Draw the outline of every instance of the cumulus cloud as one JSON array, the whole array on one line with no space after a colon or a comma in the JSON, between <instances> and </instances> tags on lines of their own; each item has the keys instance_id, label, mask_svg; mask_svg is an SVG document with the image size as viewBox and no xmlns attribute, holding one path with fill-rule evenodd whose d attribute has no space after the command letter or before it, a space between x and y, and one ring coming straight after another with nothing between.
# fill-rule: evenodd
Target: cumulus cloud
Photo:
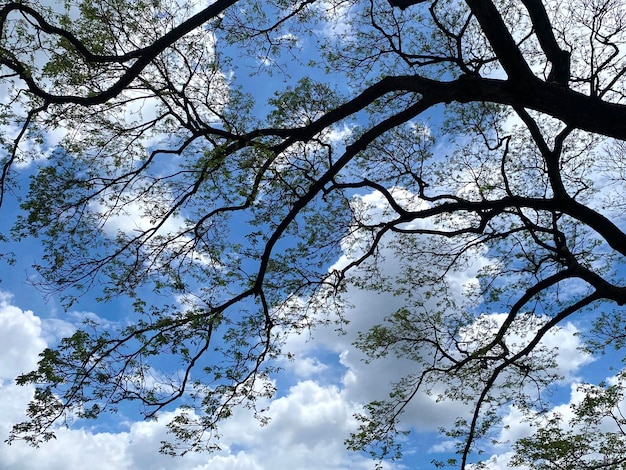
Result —
<instances>
[{"instance_id":1,"label":"cumulus cloud","mask_svg":"<svg viewBox=\"0 0 626 470\"><path fill-rule=\"evenodd\" d=\"M411 374L418 372L416 363L408 359L392 357L366 362L366 355L353 345L360 332L365 332L375 325L383 323L385 318L406 305L406 299L391 292L364 289L348 281L345 298L349 306L342 314L346 321L342 336L337 333L336 326L332 324L315 328L310 338L306 336L292 337L287 341L286 348L298 358L297 363L326 363L330 367L338 362L343 368L341 383L343 393L347 400L363 404L376 400L388 398L391 384ZM467 405L438 399L437 394L418 393L403 414L407 426L432 432L442 426L451 425L457 417L467 412ZM479 255L461 269L450 271L448 278L450 286L449 295L461 299L467 286L476 280L476 273L489 261L483 256ZM359 209L364 217L373 224L389 219L391 215L387 201L380 193L374 192L356 197L353 202ZM359 232L354 232L342 242L343 254L329 270L340 269L361 255L367 248L367 241ZM381 278L393 279L402 275L401 266L388 242L380 246L381 261L380 274ZM427 207L425 203L402 188L394 188L390 191L402 206L414 210ZM352 275L357 279L361 273L357 268ZM424 227L427 222L418 222Z\"/></svg>"},{"instance_id":2,"label":"cumulus cloud","mask_svg":"<svg viewBox=\"0 0 626 470\"><path fill-rule=\"evenodd\" d=\"M31 311L24 311L11 304L11 295L0 291L0 343L2 350L0 365L0 380L10 380L20 373L30 370L36 365L37 354L47 345L41 337L42 333L42 321Z\"/></svg>"},{"instance_id":3,"label":"cumulus cloud","mask_svg":"<svg viewBox=\"0 0 626 470\"><path fill-rule=\"evenodd\" d=\"M165 424L173 417L174 412L163 413L158 421L128 421L121 432L101 432L90 426L96 423L80 423L83 427L57 429L57 438L34 449L21 442L0 445L0 470L28 470L34 468L44 468L48 470L77 470L87 468L98 470L164 469L185 470L259 470L281 468L316 469L373 469L374 463L366 457L346 451L342 441L354 427L353 415L358 409L358 405L348 399L339 387L332 385L323 385L311 380L304 380L297 383L282 396L264 404L269 408L272 419L266 427L260 427L249 410L241 409L222 427L220 443L222 450L214 454L189 454L181 458L173 458L159 454L160 441L168 439ZM11 294L0 292L0 376L0 392L4 398L0 402L0 433L4 441L13 424L24 419L24 410L33 392L32 387L18 387L12 382L15 376L35 367L38 353L46 346L44 320L12 304ZM320 364L312 363L311 367L320 368ZM65 321L62 330L68 329Z\"/></svg>"},{"instance_id":4,"label":"cumulus cloud","mask_svg":"<svg viewBox=\"0 0 626 470\"><path fill-rule=\"evenodd\" d=\"M342 312L346 322L343 335L338 335L334 324L317 327L310 335L289 338L286 347L298 359L291 365L286 365L289 372L294 372L298 364L326 364L329 370L337 371L337 361L343 368L340 389L346 400L361 404L388 398L390 384L404 377L418 372L416 363L406 358L388 357L365 363L365 354L353 345L359 333L383 322L384 318L405 305L407 299L390 292L363 289L348 281L345 297L350 307ZM466 416L471 409L469 405L437 397L445 385L434 384L430 394L422 392L416 394L402 416L405 427L421 431L435 431L441 427L451 426L457 417ZM556 356L556 369L551 371L563 378L562 385L577 380L581 367L591 362L593 358L582 351L578 328L570 322L545 335L540 344L552 357ZM461 302L467 288L476 284L478 271L491 262L484 254L477 254L461 267L448 273L447 279L449 287L446 293L450 298L455 298ZM355 197L357 203L363 206L373 224L387 219L387 202L378 192ZM358 233L353 233L350 240L344 240L344 253L330 270L344 267L364 251L364 241ZM381 268L379 272L381 277L391 279L401 274L400 265L392 249L384 243L380 247ZM414 208L424 207L424 203L416 199L399 187L391 191L403 206ZM507 315L502 312L477 317L477 321L487 321L498 329ZM451 451L454 443L450 441L443 441L430 447L432 453ZM510 342L524 344L523 330L511 333ZM511 426L509 432L518 429L518 437L522 437L524 431L520 426ZM519 420L516 415L505 416L505 422ZM418 222L414 227L426 227L425 222ZM360 273L358 267L353 277L358 278ZM420 286L412 294L419 295ZM542 325L541 320L537 319L537 328ZM507 438L512 440L515 436L511 435Z\"/></svg>"},{"instance_id":5,"label":"cumulus cloud","mask_svg":"<svg viewBox=\"0 0 626 470\"><path fill-rule=\"evenodd\" d=\"M350 283L345 294L350 306L343 313L348 321L340 335L334 325L320 326L309 335L293 336L287 340L286 349L293 353L293 361L283 363L285 370L281 379L292 385L276 398L257 404L271 419L267 425L261 427L248 409L239 409L220 429L220 451L214 454L192 454L173 459L158 453L160 442L168 437L165 425L173 416L172 412L163 413L158 422L128 421L114 424L117 431L102 430L106 423L76 423L83 428L60 429L55 440L36 450L18 442L12 446L0 445L0 470L36 468L57 469L165 469L196 470L235 469L258 470L279 468L318 469L370 469L375 464L364 455L346 451L343 441L358 426L353 416L369 401L387 398L390 383L415 372L415 363L407 359L389 358L366 363L364 354L353 345L359 333L367 330L404 305L404 299L387 292L363 289ZM7 398L0 403L0 431L5 437L13 423L23 420L23 412L33 389L13 386L11 378L35 366L37 353L50 341L58 339L59 334L71 330L71 324L57 319L51 322L13 305L9 294L0 295L0 354L12 360L1 362L2 394ZM467 411L467 405L437 400L436 394L419 393L415 396L404 416L405 426L426 432L451 424L454 419ZM575 380L580 367L591 359L580 352L576 328L569 324L543 338L548 348L558 347L560 373L569 381ZM466 286L475 281L478 270L490 261L480 254L458 271L451 271L448 295L461 297ZM504 418L508 434L500 436L503 441L516 439L527 433L513 407ZM380 194L362 196L377 218L384 217L385 204ZM390 251L382 264L381 275L395 276L400 273L399 264ZM451 452L454 442L444 441L424 445L423 450L432 454ZM494 449L493 469L506 468L508 447ZM400 190L394 191L407 204L422 204ZM344 256L337 263L349 262L353 246L346 243ZM495 324L502 320L503 314L492 314ZM409 450L419 447L417 441L408 441ZM387 469L402 468L400 464L385 464Z\"/></svg>"}]
</instances>

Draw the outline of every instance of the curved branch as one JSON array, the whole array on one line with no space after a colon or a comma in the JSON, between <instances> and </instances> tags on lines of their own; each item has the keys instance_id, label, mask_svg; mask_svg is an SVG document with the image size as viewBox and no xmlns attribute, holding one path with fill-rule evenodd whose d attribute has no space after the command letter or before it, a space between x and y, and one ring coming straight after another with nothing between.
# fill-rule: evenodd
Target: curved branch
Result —
<instances>
[{"instance_id":1,"label":"curved branch","mask_svg":"<svg viewBox=\"0 0 626 470\"><path fill-rule=\"evenodd\" d=\"M40 13L29 6L21 3L11 2L3 6L0 12L0 32L4 30L5 24L9 14L12 12L17 11L30 16L35 19L42 31L51 34L59 36L67 40L86 61L96 63L123 63L133 59L139 58L146 52L148 48L141 48L125 54L119 55L103 55L95 54L86 47L80 39L70 32L62 28L50 24Z\"/></svg>"},{"instance_id":2,"label":"curved branch","mask_svg":"<svg viewBox=\"0 0 626 470\"><path fill-rule=\"evenodd\" d=\"M274 247L286 229L297 216L303 208L311 202L337 174L347 164L361 151L365 149L372 141L387 131L407 121L433 106L436 102L424 98L417 103L374 126L366 132L352 144L347 147L344 153L331 167L328 171L317 180L301 198L297 201L272 234L268 240L261 258L259 273L255 282L255 291L260 292L267 267Z\"/></svg>"},{"instance_id":3,"label":"curved branch","mask_svg":"<svg viewBox=\"0 0 626 470\"><path fill-rule=\"evenodd\" d=\"M190 32L212 19L237 2L239 0L216 0L214 3L162 36L149 46L132 54L138 54L136 60L116 82L107 89L99 93L89 96L63 95L55 95L46 91L38 85L24 66L16 60L0 59L0 63L15 71L27 85L30 92L52 104L74 103L84 106L89 106L104 103L117 96L128 87L157 56L174 43ZM92 54L85 57L91 58Z\"/></svg>"},{"instance_id":4,"label":"curved branch","mask_svg":"<svg viewBox=\"0 0 626 470\"><path fill-rule=\"evenodd\" d=\"M467 439L463 449L462 456L461 469L465 470L467 466L467 461L470 455L480 417L482 406L487 400L489 394L500 374L508 367L513 364L518 360L528 355L539 343L546 333L556 326L567 317L596 301L603 297L596 292L594 292L572 305L564 309L547 322L537 332L531 341L519 352L496 367L487 381L474 407L474 411Z\"/></svg>"}]
</instances>

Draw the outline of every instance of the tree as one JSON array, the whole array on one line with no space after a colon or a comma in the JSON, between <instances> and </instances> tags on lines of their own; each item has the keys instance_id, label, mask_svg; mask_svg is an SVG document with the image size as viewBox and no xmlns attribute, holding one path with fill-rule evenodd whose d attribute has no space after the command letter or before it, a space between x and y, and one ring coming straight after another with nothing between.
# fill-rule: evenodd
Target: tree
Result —
<instances>
[{"instance_id":1,"label":"tree","mask_svg":"<svg viewBox=\"0 0 626 470\"><path fill-rule=\"evenodd\" d=\"M616 383L611 385L601 384L597 386L586 385L581 386L584 396L580 404L572 407L573 415L568 424L570 429L564 430L563 416L556 414L547 418L541 425L536 434L519 440L516 444L516 454L513 462L517 465L526 465L534 469L600 469L604 468L621 469L626 468L626 459L624 455L626 436L624 426L626 422L622 409L624 394L624 372L617 375Z\"/></svg>"},{"instance_id":2,"label":"tree","mask_svg":"<svg viewBox=\"0 0 626 470\"><path fill-rule=\"evenodd\" d=\"M25 422L15 425L11 439L22 437L35 444L52 437L54 424L73 415L92 419L126 401L139 401L147 418L191 396L169 428L186 449L214 448L207 438L238 404L254 408L256 399L274 394L272 375L285 338L325 321L340 321L345 285L395 293L406 305L360 336L358 345L373 358L394 354L415 361L415 372L391 386L390 399L369 403L348 446L384 457L401 450L395 439L403 410L417 392L440 390L441 397L469 404L472 412L446 433L458 439L461 469L490 441L504 406L515 404L531 419L542 420L543 392L558 379L552 353L541 340L577 313L602 308L590 345L622 347L626 290L623 277L626 235L623 229L626 5L620 0L553 2L535 0L397 1L294 1L218 0L206 7L180 1L74 0L55 8L28 1L0 2L2 82L8 96L2 103L2 125L18 129L1 137L5 151L0 190L3 197L18 191L15 164L37 157L38 144L65 128L52 154L38 164L12 236L41 238L46 256L36 268L48 293L63 293L69 306L90 288L101 292L102 301L126 294L135 300L134 323L116 331L92 322L41 355L38 369L20 376L17 383L38 385ZM449 274L480 255L490 259L462 300L448 294ZM155 381L150 375L154 358L171 354L184 371ZM354 195L376 191L387 203L381 216L359 203ZM380 266L392 252L400 269L397 277L380 277ZM546 434L519 443L521 449L551 445ZM149 290L162 294L163 303L148 304L142 294ZM344 262L329 268L347 244L351 250ZM132 230L122 229L132 213L138 217ZM176 443L164 443L164 452L177 453ZM257 82L245 78L253 66Z\"/></svg>"}]
</instances>

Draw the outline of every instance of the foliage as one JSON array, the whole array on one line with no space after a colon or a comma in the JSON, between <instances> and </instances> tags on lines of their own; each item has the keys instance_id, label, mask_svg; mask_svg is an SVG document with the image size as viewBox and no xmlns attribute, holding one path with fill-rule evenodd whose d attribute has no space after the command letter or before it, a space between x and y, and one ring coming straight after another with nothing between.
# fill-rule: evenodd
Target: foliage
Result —
<instances>
[{"instance_id":1,"label":"foliage","mask_svg":"<svg viewBox=\"0 0 626 470\"><path fill-rule=\"evenodd\" d=\"M598 307L612 314L601 317L589 346L623 345L623 337L607 326L620 323L626 296L623 273L626 250L624 183L626 7L623 1L375 0L288 1L218 0L208 6L192 1L67 0L62 4L0 1L0 82L7 95L0 105L3 156L0 195L20 194L18 167L34 160L36 169L11 235L40 238L46 252L36 269L48 294L62 293L69 307L88 290L96 290L104 302L123 295L133 299L135 308L122 329L92 322L41 355L38 369L18 377L18 383L38 386L25 423L16 424L10 439L24 438L34 444L52 437L56 423L78 418L95 418L125 402L138 401L148 419L178 403L180 414L169 425L176 443L164 443L164 452L215 449L220 423L239 405L252 408L263 423L267 418L254 403L275 393L272 378L286 338L325 322L342 322L346 286L395 294L405 305L359 336L357 344L371 359L394 357L413 360L415 371L391 386L389 398L367 404L348 446L381 457L400 455L403 411L419 392L466 404L469 412L444 432L459 442L457 465L464 469L492 443L505 408L514 404L532 420L548 420L531 436L516 443L518 464L593 469L623 447L623 434L591 432L622 397L622 386L583 387L587 398L574 410L576 430L563 431L561 416L541 417L545 391L559 379L553 353L541 340L577 314ZM451 276L480 258L488 261L462 296L454 295ZM154 371L155 359L167 356L176 364L172 371ZM385 204L372 208L362 195L376 193ZM380 276L390 257L398 269L395 276ZM144 292L160 293L162 301L147 304Z\"/></svg>"},{"instance_id":2,"label":"foliage","mask_svg":"<svg viewBox=\"0 0 626 470\"><path fill-rule=\"evenodd\" d=\"M624 373L620 373L612 385L602 384L598 386L586 385L580 387L579 392L583 392L583 398L580 403L572 406L572 416L565 427L565 417L557 413L542 419L536 434L519 440L515 445L516 455L512 463L516 465L525 465L533 469L590 469L609 468L618 470L626 468L626 437L625 430L626 420L623 414L624 384Z\"/></svg>"}]
</instances>

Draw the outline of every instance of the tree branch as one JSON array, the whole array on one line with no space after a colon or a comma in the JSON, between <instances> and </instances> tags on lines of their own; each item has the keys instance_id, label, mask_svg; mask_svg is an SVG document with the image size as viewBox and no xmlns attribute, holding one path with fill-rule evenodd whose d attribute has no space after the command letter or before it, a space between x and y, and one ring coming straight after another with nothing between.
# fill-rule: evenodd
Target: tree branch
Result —
<instances>
[{"instance_id":1,"label":"tree branch","mask_svg":"<svg viewBox=\"0 0 626 470\"><path fill-rule=\"evenodd\" d=\"M548 80L558 85L567 86L569 81L570 73L570 52L561 49L556 40L553 29L542 1L540 0L521 0L528 11L535 30L536 35L540 45L552 65Z\"/></svg>"}]
</instances>

